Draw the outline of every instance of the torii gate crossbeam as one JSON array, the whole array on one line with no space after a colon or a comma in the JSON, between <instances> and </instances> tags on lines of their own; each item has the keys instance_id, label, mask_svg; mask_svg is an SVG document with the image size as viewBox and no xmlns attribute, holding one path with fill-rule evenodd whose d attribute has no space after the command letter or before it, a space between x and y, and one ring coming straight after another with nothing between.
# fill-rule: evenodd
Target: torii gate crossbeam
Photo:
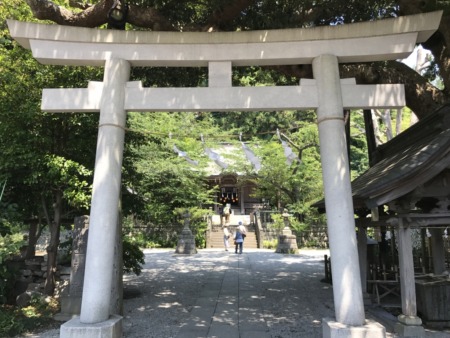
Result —
<instances>
[{"instance_id":1,"label":"torii gate crossbeam","mask_svg":"<svg viewBox=\"0 0 450 338\"><path fill-rule=\"evenodd\" d=\"M268 110L313 108L317 110L330 249L333 260L332 268L335 312L336 318L323 320L323 337L349 337L364 334L373 337L385 337L385 328L365 319L361 287L344 123L342 112L344 108L400 107L404 105L404 87L397 85L359 86L352 80L339 80L338 63L364 62L404 58L410 54L416 44L427 40L438 27L442 12L424 14L356 24L299 29L222 33L193 33L114 31L25 23L9 20L8 25L12 36L26 48L31 49L35 58L45 64L68 65L105 66L104 83L91 83L87 89L44 89L42 108L49 111L100 111L100 120L91 208L91 219L81 314L79 319L64 324L61 330L61 337L85 337L87 332L113 337L120 337L121 316L109 317L109 297L112 281L113 252L119 197L126 111L247 110ZM299 86L281 87L239 88L231 86L232 66L282 65L283 64L312 64L314 80L303 80ZM209 67L209 83L207 88L144 88L137 82L128 82L130 68L136 66Z\"/></svg>"}]
</instances>

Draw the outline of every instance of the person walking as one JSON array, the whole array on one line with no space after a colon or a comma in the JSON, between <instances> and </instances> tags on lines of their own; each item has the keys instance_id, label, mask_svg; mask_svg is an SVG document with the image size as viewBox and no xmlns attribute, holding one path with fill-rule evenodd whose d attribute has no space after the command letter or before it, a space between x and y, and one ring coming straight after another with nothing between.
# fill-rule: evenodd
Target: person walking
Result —
<instances>
[{"instance_id":1,"label":"person walking","mask_svg":"<svg viewBox=\"0 0 450 338\"><path fill-rule=\"evenodd\" d=\"M223 227L223 239L224 243L225 251L228 251L229 245L229 243L230 233L228 229L228 225L226 223Z\"/></svg>"},{"instance_id":2,"label":"person walking","mask_svg":"<svg viewBox=\"0 0 450 338\"><path fill-rule=\"evenodd\" d=\"M234 237L235 249L235 253L238 254L236 253L242 254L243 248L243 243L244 239L243 234L239 228L239 226L236 230ZM239 253L238 251L239 249Z\"/></svg>"},{"instance_id":3,"label":"person walking","mask_svg":"<svg viewBox=\"0 0 450 338\"><path fill-rule=\"evenodd\" d=\"M242 222L243 221L239 221L238 224L237 230L238 229L242 234L244 240L247 234L247 231L245 227Z\"/></svg>"},{"instance_id":4,"label":"person walking","mask_svg":"<svg viewBox=\"0 0 450 338\"><path fill-rule=\"evenodd\" d=\"M231 205L227 203L224 208L223 210L223 214L225 218L225 224L229 224L230 222L231 209Z\"/></svg>"}]
</instances>

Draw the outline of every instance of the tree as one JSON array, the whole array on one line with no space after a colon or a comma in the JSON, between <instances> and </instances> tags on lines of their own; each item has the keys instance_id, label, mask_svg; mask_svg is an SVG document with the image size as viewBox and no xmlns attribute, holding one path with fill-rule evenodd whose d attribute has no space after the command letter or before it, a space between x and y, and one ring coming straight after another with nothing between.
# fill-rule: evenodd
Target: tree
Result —
<instances>
[{"instance_id":1,"label":"tree","mask_svg":"<svg viewBox=\"0 0 450 338\"><path fill-rule=\"evenodd\" d=\"M1 18L11 18L28 21L43 20L63 25L104 28L147 29L155 31L230 31L305 27L356 22L444 9L444 15L438 31L424 46L433 52L434 60L426 72L419 73L398 61L340 65L341 77L355 77L358 83L405 83L407 104L421 119L441 103L448 100L450 84L449 39L449 14L445 2L410 0L373 0L365 1L321 0L312 2L303 0L272 1L268 0L201 1L185 0L144 0L136 4L126 4L121 0L101 0L93 3L69 1L27 0L28 7L16 0L7 0L9 5L0 7ZM48 223L53 230L52 236L56 236L64 219L83 209L77 198L85 195L90 179L85 175L93 169L97 115L79 114L69 117L41 112L39 107L41 87L85 87L88 80L101 79L101 72L95 68L53 67L38 65L29 54L10 39L3 19L1 20L0 81L4 90L0 93L0 151L2 155L0 166L0 180L9 182L5 196L20 203L20 211L25 219L33 220L33 224ZM285 166L279 139L261 145L260 155L266 155L266 167L260 173L261 194L270 194L282 205L289 205L301 215L303 207L317 198L317 182L321 181L312 168L318 168L317 153L299 127L310 130L302 121L306 112L235 112L227 113L215 112L210 113L153 114L140 121L137 113L129 118L129 129L152 130L153 134L128 131L123 168L124 212L144 214L154 221L169 221L172 210L209 203L210 193L202 180L201 170L195 171L173 152L173 145L192 152L205 165L206 159L201 156L203 145L192 137L206 131L212 135L220 135L219 130L258 136L255 141L269 140L274 136L266 132L280 127L284 133L284 138L298 153L301 149L303 165ZM233 84L245 86L263 84L284 85L298 83L299 78L312 78L312 69L308 64L273 67L250 67L233 69ZM207 69L170 69L157 68L133 68L131 78L142 80L145 86L205 86L207 82ZM351 139L352 171L361 171L367 165L361 151L364 142L360 136ZM129 8L122 19L114 21L111 9L120 6ZM441 76L443 86L437 89L429 81L437 74ZM186 131L187 136L170 141L167 135Z\"/></svg>"},{"instance_id":2,"label":"tree","mask_svg":"<svg viewBox=\"0 0 450 338\"><path fill-rule=\"evenodd\" d=\"M309 206L322 197L322 185L320 156L318 150L318 130L312 120L304 120L297 123L296 129L290 133L282 132L273 136L272 140L259 143L260 148L255 148L256 153L262 158L262 168L254 178L257 188L256 193L258 197L266 199L279 210L283 208L288 208L290 212L295 214L298 220L307 224L314 224L318 216ZM288 163L281 141L295 153L296 157L292 162Z\"/></svg>"},{"instance_id":3,"label":"tree","mask_svg":"<svg viewBox=\"0 0 450 338\"><path fill-rule=\"evenodd\" d=\"M114 22L111 15L111 9L120 6L128 9L120 21L120 28L135 29L147 29L155 31L227 31L307 27L321 25L342 24L360 21L374 20L402 15L409 15L444 9L444 15L438 30L423 46L432 52L444 85L442 91L431 84L429 80L402 63L396 61L341 65L341 77L355 77L358 83L405 83L407 105L420 119L430 113L441 104L448 101L450 92L450 18L449 14L450 6L447 1L417 0L372 0L366 1L322 0L316 1L294 0L277 2L266 0L244 0L224 1L218 0L203 2L188 0L179 0L159 1L145 0L137 4L133 3L125 4L124 0L102 0L92 3L70 1L68 6L64 4L47 0L26 0L37 20L49 20L61 25L92 27L103 27ZM276 67L279 72L295 79L313 77L310 65L293 65Z\"/></svg>"},{"instance_id":4,"label":"tree","mask_svg":"<svg viewBox=\"0 0 450 338\"><path fill-rule=\"evenodd\" d=\"M97 69L84 69L73 67L49 67L38 64L29 53L13 43L7 34L4 18L11 14L25 20L30 18L27 7L10 5L0 8L1 23L0 66L0 80L3 89L0 94L0 151L2 158L0 165L0 182L8 181L3 198L4 203L15 204L23 222L29 225L29 255L34 254L34 246L40 232L44 226L48 226L50 233L50 240L47 249L48 257L47 276L45 291L49 294L53 293L57 251L59 243L59 233L61 226L71 224L74 216L87 210L90 197L91 173L95 157L96 127L98 117L91 114L79 114L71 116L60 114L50 114L40 111L41 89L46 85L54 87L67 86L68 80L77 87L86 85L88 80L95 79L100 75Z\"/></svg>"},{"instance_id":5,"label":"tree","mask_svg":"<svg viewBox=\"0 0 450 338\"><path fill-rule=\"evenodd\" d=\"M178 209L197 208L213 203L213 193L206 184L204 168L208 165L199 137L202 132L206 134L217 134L217 130L209 119L195 113L129 113L128 124L131 132L136 133L141 132L143 138L137 145L127 144L128 152L124 158L133 159L126 168L132 168L134 175L126 175L124 185L132 192L125 197L124 207L129 212L150 223L165 224L173 223L178 216L174 211ZM188 153L196 160L201 163L197 166L192 165L174 151L174 146Z\"/></svg>"}]
</instances>

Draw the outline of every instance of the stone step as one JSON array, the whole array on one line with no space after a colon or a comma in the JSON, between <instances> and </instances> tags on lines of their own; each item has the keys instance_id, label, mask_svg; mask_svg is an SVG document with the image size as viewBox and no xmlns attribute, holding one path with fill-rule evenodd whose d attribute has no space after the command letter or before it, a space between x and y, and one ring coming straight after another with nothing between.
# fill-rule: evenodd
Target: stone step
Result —
<instances>
[{"instance_id":1,"label":"stone step","mask_svg":"<svg viewBox=\"0 0 450 338\"><path fill-rule=\"evenodd\" d=\"M224 247L223 238L223 233L221 229L219 230L221 231L211 231L210 235L210 239L209 243L211 248L222 248ZM244 243L244 248L258 248L257 243L256 236L257 235L253 232L248 231ZM232 237L230 237L229 242L231 247L233 247L233 241Z\"/></svg>"}]
</instances>

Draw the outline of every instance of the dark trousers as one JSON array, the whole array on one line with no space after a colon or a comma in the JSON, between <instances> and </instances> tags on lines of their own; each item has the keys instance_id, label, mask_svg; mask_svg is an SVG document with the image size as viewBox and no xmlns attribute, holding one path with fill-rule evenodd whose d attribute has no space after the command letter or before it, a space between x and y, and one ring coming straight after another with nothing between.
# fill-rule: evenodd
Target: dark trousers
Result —
<instances>
[{"instance_id":1,"label":"dark trousers","mask_svg":"<svg viewBox=\"0 0 450 338\"><path fill-rule=\"evenodd\" d=\"M239 253L242 253L243 246L243 242L239 242L241 243L236 243L235 246L235 253L238 253L238 247L239 249Z\"/></svg>"}]
</instances>

